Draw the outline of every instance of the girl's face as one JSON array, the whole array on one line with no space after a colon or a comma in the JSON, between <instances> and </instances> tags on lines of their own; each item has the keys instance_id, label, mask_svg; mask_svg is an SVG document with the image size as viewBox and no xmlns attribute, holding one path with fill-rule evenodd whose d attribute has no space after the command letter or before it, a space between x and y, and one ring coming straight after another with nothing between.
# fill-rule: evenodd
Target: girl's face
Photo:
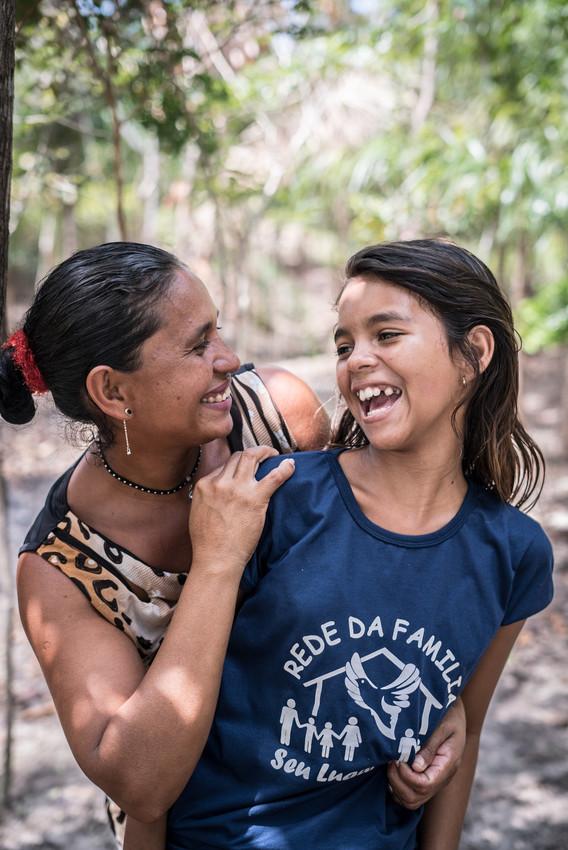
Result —
<instances>
[{"instance_id":1,"label":"girl's face","mask_svg":"<svg viewBox=\"0 0 568 850\"><path fill-rule=\"evenodd\" d=\"M348 407L374 449L390 451L412 451L433 445L433 441L446 440L456 441L451 422L452 414L464 393L463 377L466 372L450 355L444 327L432 312L422 307L418 299L402 287L373 278L357 277L348 281L338 304L338 324L335 333L337 352L337 383Z\"/></svg>"},{"instance_id":2,"label":"girl's face","mask_svg":"<svg viewBox=\"0 0 568 850\"><path fill-rule=\"evenodd\" d=\"M162 321L160 329L143 344L141 353L142 361L140 368L128 375L129 405L134 414L127 425L133 433L132 442L136 438L158 445L179 447L201 444L227 435L232 428L229 374L239 367L239 359L219 336L218 313L203 282L180 270L158 307Z\"/></svg>"}]
</instances>

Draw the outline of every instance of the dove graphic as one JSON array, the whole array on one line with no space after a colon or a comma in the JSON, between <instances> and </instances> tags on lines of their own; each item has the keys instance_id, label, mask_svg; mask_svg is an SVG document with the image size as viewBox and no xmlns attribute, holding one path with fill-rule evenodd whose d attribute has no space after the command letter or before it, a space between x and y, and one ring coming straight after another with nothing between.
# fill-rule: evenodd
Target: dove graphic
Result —
<instances>
[{"instance_id":1,"label":"dove graphic","mask_svg":"<svg viewBox=\"0 0 568 850\"><path fill-rule=\"evenodd\" d=\"M420 677L418 668L413 664L406 664L396 679L386 685L379 687L367 676L360 657L358 653L354 653L345 668L345 685L348 693L355 703L370 712L378 728L385 737L394 740L397 721L401 710L409 706L409 695L415 691L420 685ZM373 694L373 691L389 692L385 695ZM387 695L391 697L391 702L387 700Z\"/></svg>"}]
</instances>

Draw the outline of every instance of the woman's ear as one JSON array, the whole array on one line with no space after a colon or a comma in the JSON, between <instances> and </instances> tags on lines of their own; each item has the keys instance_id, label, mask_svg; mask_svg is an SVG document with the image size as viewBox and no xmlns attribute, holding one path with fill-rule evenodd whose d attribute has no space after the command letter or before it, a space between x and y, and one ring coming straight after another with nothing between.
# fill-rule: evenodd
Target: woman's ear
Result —
<instances>
[{"instance_id":1,"label":"woman's ear","mask_svg":"<svg viewBox=\"0 0 568 850\"><path fill-rule=\"evenodd\" d=\"M123 375L110 367L103 365L95 366L89 373L85 383L88 394L91 400L105 415L118 420L124 419L124 413L127 403L124 393L124 389L121 385Z\"/></svg>"},{"instance_id":2,"label":"woman's ear","mask_svg":"<svg viewBox=\"0 0 568 850\"><path fill-rule=\"evenodd\" d=\"M486 325L477 325L469 331L468 336L469 343L476 353L479 366L479 372L482 373L486 370L492 359L494 352L495 345L493 333Z\"/></svg>"}]
</instances>

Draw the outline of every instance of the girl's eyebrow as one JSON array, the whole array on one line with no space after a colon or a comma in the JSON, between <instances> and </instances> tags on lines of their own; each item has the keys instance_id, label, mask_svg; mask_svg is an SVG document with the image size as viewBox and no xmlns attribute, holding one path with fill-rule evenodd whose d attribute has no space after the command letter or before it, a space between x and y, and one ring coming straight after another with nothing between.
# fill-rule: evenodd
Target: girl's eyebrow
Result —
<instances>
[{"instance_id":1,"label":"girl's eyebrow","mask_svg":"<svg viewBox=\"0 0 568 850\"><path fill-rule=\"evenodd\" d=\"M365 322L366 326L369 327L379 323L392 322L390 321L409 323L412 321L411 317L403 315L394 311L388 311L371 315ZM334 328L334 339L335 341L340 337L347 334L349 332L339 325Z\"/></svg>"}]
</instances>

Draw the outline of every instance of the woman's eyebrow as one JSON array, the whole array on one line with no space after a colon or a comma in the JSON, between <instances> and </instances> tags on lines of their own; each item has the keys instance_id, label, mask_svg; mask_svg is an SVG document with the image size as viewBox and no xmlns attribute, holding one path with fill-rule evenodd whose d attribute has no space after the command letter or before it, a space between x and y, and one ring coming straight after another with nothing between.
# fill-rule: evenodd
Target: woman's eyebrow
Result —
<instances>
[{"instance_id":1,"label":"woman's eyebrow","mask_svg":"<svg viewBox=\"0 0 568 850\"><path fill-rule=\"evenodd\" d=\"M187 338L185 344L189 347L212 329L214 324L212 321L210 321L203 324L196 328L192 334Z\"/></svg>"},{"instance_id":2,"label":"woman's eyebrow","mask_svg":"<svg viewBox=\"0 0 568 850\"><path fill-rule=\"evenodd\" d=\"M406 316L395 311L387 311L374 314L366 319L365 324L369 327L376 324L394 321L399 322L410 323L412 320L410 316ZM348 334L348 331L339 325L334 328L334 338L335 342L341 336Z\"/></svg>"}]
</instances>

